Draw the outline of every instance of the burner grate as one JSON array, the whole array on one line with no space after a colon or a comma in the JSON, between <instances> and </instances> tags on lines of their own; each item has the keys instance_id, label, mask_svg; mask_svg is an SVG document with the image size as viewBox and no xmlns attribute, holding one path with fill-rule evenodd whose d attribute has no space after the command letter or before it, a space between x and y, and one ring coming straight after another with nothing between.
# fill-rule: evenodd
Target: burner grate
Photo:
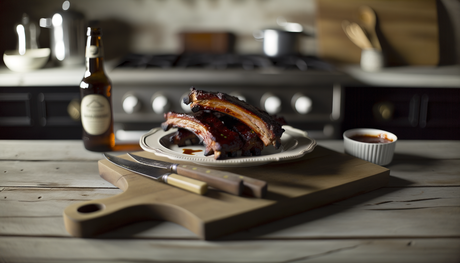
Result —
<instances>
[{"instance_id":1,"label":"burner grate","mask_svg":"<svg viewBox=\"0 0 460 263\"><path fill-rule=\"evenodd\" d=\"M122 61L115 67L120 68L170 68L174 67L175 62L179 56L177 55L168 54L162 55L154 55L134 54L130 54L126 56L122 59Z\"/></svg>"},{"instance_id":2,"label":"burner grate","mask_svg":"<svg viewBox=\"0 0 460 263\"><path fill-rule=\"evenodd\" d=\"M142 69L153 68L161 68L165 69L174 68L195 68L223 70L228 69L238 69L251 70L267 68L276 68L284 70L297 70L304 71L314 69L314 70L333 71L333 66L313 56L300 56L294 55L278 57L268 57L261 55L222 54L186 54L178 55L170 54L156 55L128 54L117 66L117 68L138 68Z\"/></svg>"}]
</instances>

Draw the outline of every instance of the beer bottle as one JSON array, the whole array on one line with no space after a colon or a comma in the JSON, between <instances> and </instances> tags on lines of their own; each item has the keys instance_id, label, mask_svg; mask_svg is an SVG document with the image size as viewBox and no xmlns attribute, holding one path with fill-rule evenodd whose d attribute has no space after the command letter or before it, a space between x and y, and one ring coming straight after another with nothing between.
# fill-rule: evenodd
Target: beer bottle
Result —
<instances>
[{"instance_id":1,"label":"beer bottle","mask_svg":"<svg viewBox=\"0 0 460 263\"><path fill-rule=\"evenodd\" d=\"M112 87L111 82L105 73L103 63L103 49L101 35L101 30L97 28L88 27L87 31L86 54L85 52L86 62L86 68L83 79L80 84L81 106L81 117L83 128L83 134L82 138L84 145L87 150L100 152L105 151L111 151L115 145L115 138L113 128L112 103Z\"/></svg>"}]
</instances>

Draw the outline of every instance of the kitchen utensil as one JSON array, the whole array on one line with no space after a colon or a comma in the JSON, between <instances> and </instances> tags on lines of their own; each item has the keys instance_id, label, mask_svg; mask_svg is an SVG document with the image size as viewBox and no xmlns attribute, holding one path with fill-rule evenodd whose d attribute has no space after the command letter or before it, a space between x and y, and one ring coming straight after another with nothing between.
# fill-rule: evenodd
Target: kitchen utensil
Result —
<instances>
[{"instance_id":1,"label":"kitchen utensil","mask_svg":"<svg viewBox=\"0 0 460 263\"><path fill-rule=\"evenodd\" d=\"M397 136L395 134L385 131L377 129L353 129L351 130L346 130L343 134L345 153L373 163L379 165L388 165L392 161L397 140ZM384 137L390 139L392 142L384 143L377 143L363 142L352 139L352 137L357 135L378 136L384 135Z\"/></svg>"},{"instance_id":2,"label":"kitchen utensil","mask_svg":"<svg viewBox=\"0 0 460 263\"><path fill-rule=\"evenodd\" d=\"M352 23L351 23L345 19L342 23L342 27L345 33L350 40L361 49L371 49L372 47L370 43L367 38L363 38L362 35L357 35L356 32L352 30Z\"/></svg>"},{"instance_id":3,"label":"kitchen utensil","mask_svg":"<svg viewBox=\"0 0 460 263\"><path fill-rule=\"evenodd\" d=\"M377 22L377 18L376 14L374 10L368 6L361 6L359 10L360 10L360 17L365 29L368 34L368 35L373 47L378 50L381 51L381 46L376 32Z\"/></svg>"},{"instance_id":4,"label":"kitchen utensil","mask_svg":"<svg viewBox=\"0 0 460 263\"><path fill-rule=\"evenodd\" d=\"M129 153L127 154L138 162L147 165L168 170L174 173L208 183L208 185L215 188L232 194L239 195L243 192L255 197L262 198L267 192L267 182L248 177L224 171L213 170L206 167L201 167L191 164L182 164L165 162L143 157Z\"/></svg>"},{"instance_id":5,"label":"kitchen utensil","mask_svg":"<svg viewBox=\"0 0 460 263\"><path fill-rule=\"evenodd\" d=\"M108 154L104 153L104 157L112 163L122 168L127 170L147 177L154 180L175 186L194 193L202 195L206 193L207 189L207 184L193 179L170 173L162 169L155 168L150 166L143 165L136 162L129 161L124 159L112 156Z\"/></svg>"},{"instance_id":6,"label":"kitchen utensil","mask_svg":"<svg viewBox=\"0 0 460 263\"><path fill-rule=\"evenodd\" d=\"M84 60L85 32L85 18L82 13L71 10L69 1L64 1L62 5L62 10L56 13L50 18L44 18L40 19L40 26L42 27L51 29L51 42L52 58L58 65L65 66L70 66L83 64Z\"/></svg>"},{"instance_id":7,"label":"kitchen utensil","mask_svg":"<svg viewBox=\"0 0 460 263\"><path fill-rule=\"evenodd\" d=\"M305 34L303 32L289 31L282 29L271 28L267 29L261 30L254 32L253 36L257 40L263 41L263 51L265 55L271 57L275 57L287 55L292 55L299 54L299 38Z\"/></svg>"},{"instance_id":8,"label":"kitchen utensil","mask_svg":"<svg viewBox=\"0 0 460 263\"><path fill-rule=\"evenodd\" d=\"M18 50L8 50L4 52L3 56L3 60L6 66L11 70L17 72L25 72L41 68L48 62L51 50L48 48L42 48L40 49L26 49L24 54L20 54Z\"/></svg>"},{"instance_id":9,"label":"kitchen utensil","mask_svg":"<svg viewBox=\"0 0 460 263\"><path fill-rule=\"evenodd\" d=\"M362 69L370 72L377 71L384 67L385 63L384 57L380 49L377 49L372 46L372 44L365 34L361 27L355 23L351 23L345 19L342 23L342 27L349 39L359 47L362 49L361 53L360 64Z\"/></svg>"},{"instance_id":10,"label":"kitchen utensil","mask_svg":"<svg viewBox=\"0 0 460 263\"><path fill-rule=\"evenodd\" d=\"M353 21L359 18L359 8L364 5L371 7L378 16L378 29L380 44L385 52L386 65L391 66L420 65L438 65L440 54L440 50L438 18L438 1L432 0L421 0L417 1L409 0L396 1L389 5L386 0L349 0L345 1L325 0L315 1L318 10L315 14L317 34L318 56L325 60L343 64L360 64L361 49L351 42L346 35L337 33L343 20Z\"/></svg>"},{"instance_id":11,"label":"kitchen utensil","mask_svg":"<svg viewBox=\"0 0 460 263\"><path fill-rule=\"evenodd\" d=\"M364 31L357 23L352 22L347 28L347 31L362 43L363 47L363 49L369 49L374 48L372 45L372 44Z\"/></svg>"},{"instance_id":12,"label":"kitchen utensil","mask_svg":"<svg viewBox=\"0 0 460 263\"><path fill-rule=\"evenodd\" d=\"M66 230L72 235L80 237L91 237L134 222L149 220L166 220L182 225L203 239L212 239L286 217L373 190L385 186L389 178L389 169L371 163L352 156L337 152L318 146L313 152L295 161L274 163L262 166L233 168L226 171L266 181L270 186L264 199L240 197L209 189L205 197L152 181L114 165L107 160L100 160L98 164L101 177L124 191L120 194L112 197L71 204L63 211ZM157 157L158 160L167 161L166 157ZM141 156L144 152L134 153Z\"/></svg>"}]
</instances>

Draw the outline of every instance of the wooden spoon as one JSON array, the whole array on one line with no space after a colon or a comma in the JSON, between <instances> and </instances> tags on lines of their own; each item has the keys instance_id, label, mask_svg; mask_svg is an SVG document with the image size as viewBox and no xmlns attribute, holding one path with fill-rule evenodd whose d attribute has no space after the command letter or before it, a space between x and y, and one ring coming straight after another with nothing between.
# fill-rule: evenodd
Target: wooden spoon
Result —
<instances>
[{"instance_id":1,"label":"wooden spoon","mask_svg":"<svg viewBox=\"0 0 460 263\"><path fill-rule=\"evenodd\" d=\"M355 23L351 23L349 26L350 29L353 35L357 37L363 43L364 47L364 49L367 49L374 48L374 47L367 36L364 31L359 25Z\"/></svg>"},{"instance_id":2,"label":"wooden spoon","mask_svg":"<svg viewBox=\"0 0 460 263\"><path fill-rule=\"evenodd\" d=\"M373 47L371 45L367 38L364 38L357 35L352 29L352 23L346 20L345 19L342 23L342 27L345 33L350 40L361 49L368 49Z\"/></svg>"},{"instance_id":3,"label":"wooden spoon","mask_svg":"<svg viewBox=\"0 0 460 263\"><path fill-rule=\"evenodd\" d=\"M376 14L374 10L368 6L362 6L359 8L361 20L363 23L365 28L369 35L370 40L375 49L380 50L381 50L381 46L378 37L376 33L376 26L377 18Z\"/></svg>"}]
</instances>

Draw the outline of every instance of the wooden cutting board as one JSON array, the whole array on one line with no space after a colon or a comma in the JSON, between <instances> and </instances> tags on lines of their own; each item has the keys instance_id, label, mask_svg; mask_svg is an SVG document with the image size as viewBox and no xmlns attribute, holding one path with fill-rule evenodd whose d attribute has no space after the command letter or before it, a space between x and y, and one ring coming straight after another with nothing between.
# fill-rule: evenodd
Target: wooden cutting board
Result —
<instances>
[{"instance_id":1,"label":"wooden cutting board","mask_svg":"<svg viewBox=\"0 0 460 263\"><path fill-rule=\"evenodd\" d=\"M278 162L256 167L232 168L221 168L229 171L267 181L269 186L267 196L263 199L232 195L212 189L202 196L149 179L118 167L105 160L99 160L99 172L103 178L123 190L121 194L108 198L73 204L66 208L64 212L65 227L71 235L79 237L92 237L130 223L152 219L171 221L186 227L202 239L213 239L235 232L341 200L385 186L389 177L389 169L350 156L317 146L314 151L299 159L288 162ZM147 152L136 152L141 156L167 161L171 161ZM126 154L122 158L131 159Z\"/></svg>"},{"instance_id":2,"label":"wooden cutting board","mask_svg":"<svg viewBox=\"0 0 460 263\"><path fill-rule=\"evenodd\" d=\"M437 65L439 61L439 45L437 7L435 0L395 0L391 1L385 0L346 0L342 1L330 0L317 0L317 9L316 18L318 49L318 55L326 60L338 63L360 63L361 50L346 37L341 25L343 20L362 24L359 12L359 6L366 5L370 7L377 13L378 21L377 34L381 41L381 45L389 66L422 65Z\"/></svg>"}]
</instances>

